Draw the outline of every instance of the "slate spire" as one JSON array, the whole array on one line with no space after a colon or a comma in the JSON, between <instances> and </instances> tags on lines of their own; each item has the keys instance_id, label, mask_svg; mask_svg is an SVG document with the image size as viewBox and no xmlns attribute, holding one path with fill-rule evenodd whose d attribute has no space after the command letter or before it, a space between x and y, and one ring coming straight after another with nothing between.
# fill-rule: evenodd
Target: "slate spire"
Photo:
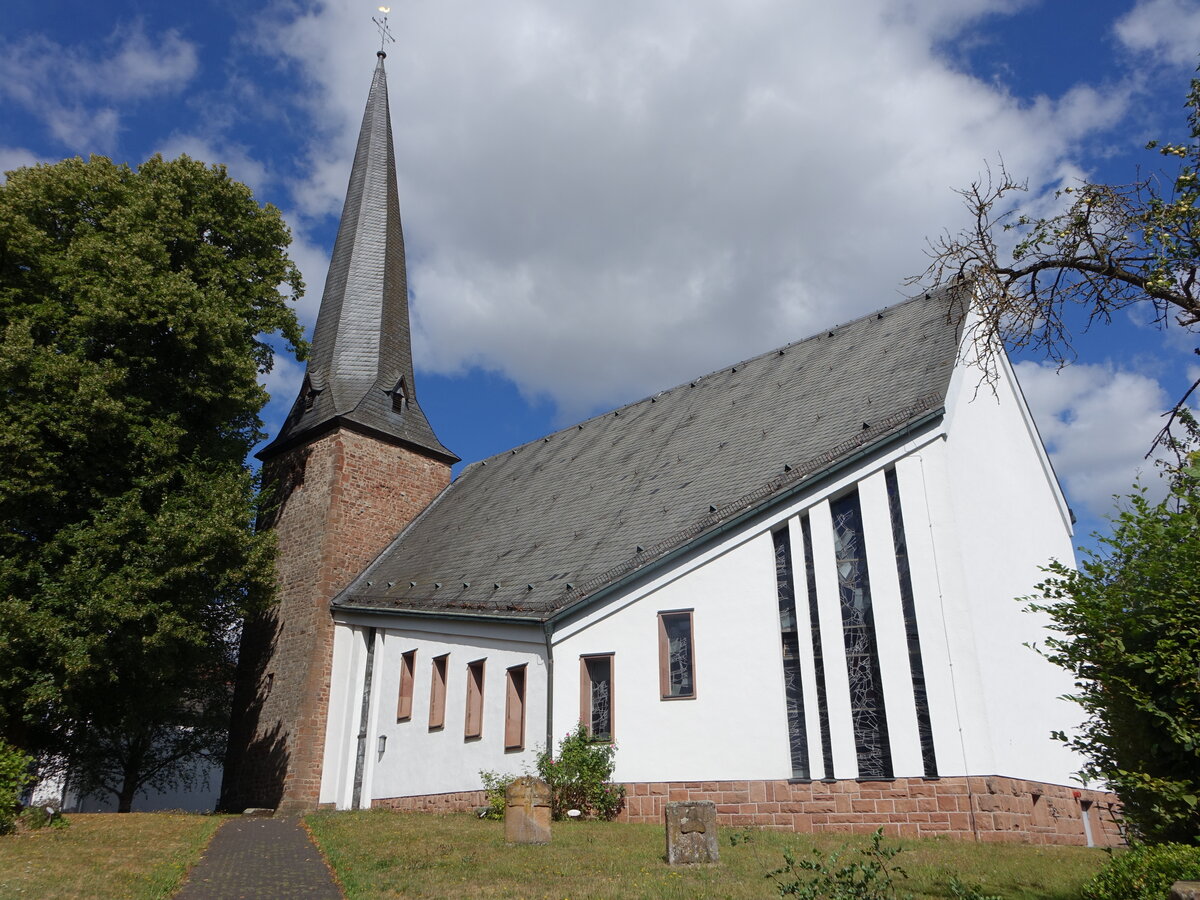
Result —
<instances>
[{"instance_id":1,"label":"slate spire","mask_svg":"<svg viewBox=\"0 0 1200 900\"><path fill-rule=\"evenodd\" d=\"M456 462L458 458L440 443L417 402L413 372L404 245L400 214L384 60L386 54L380 50L362 122L345 201L312 342L311 354L301 391L277 438L258 454L262 458L272 456L318 433L340 425L420 450L442 461Z\"/></svg>"}]
</instances>

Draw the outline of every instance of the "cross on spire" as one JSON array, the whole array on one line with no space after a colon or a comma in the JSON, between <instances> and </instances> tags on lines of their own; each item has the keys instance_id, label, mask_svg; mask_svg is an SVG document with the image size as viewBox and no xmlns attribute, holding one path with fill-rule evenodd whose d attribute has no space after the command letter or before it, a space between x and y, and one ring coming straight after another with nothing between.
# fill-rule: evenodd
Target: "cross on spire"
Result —
<instances>
[{"instance_id":1,"label":"cross on spire","mask_svg":"<svg viewBox=\"0 0 1200 900\"><path fill-rule=\"evenodd\" d=\"M381 17L372 17L372 21L376 26L380 34L381 45L379 53L384 56L386 43L390 42L394 43L395 39L390 32L388 25L387 15L390 11L390 7L386 6L379 6L378 11L383 14Z\"/></svg>"}]
</instances>

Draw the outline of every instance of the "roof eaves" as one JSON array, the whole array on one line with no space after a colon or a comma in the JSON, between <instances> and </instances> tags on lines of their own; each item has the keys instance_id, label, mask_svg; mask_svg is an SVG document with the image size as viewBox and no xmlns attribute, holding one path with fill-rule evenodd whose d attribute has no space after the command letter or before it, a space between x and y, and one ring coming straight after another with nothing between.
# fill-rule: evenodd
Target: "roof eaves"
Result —
<instances>
[{"instance_id":1,"label":"roof eaves","mask_svg":"<svg viewBox=\"0 0 1200 900\"><path fill-rule=\"evenodd\" d=\"M408 448L440 461L452 465L460 461L459 457L444 448L440 451L428 445L408 440L395 434L358 421L350 415L335 414L303 429L299 429L289 434L282 434L253 455L258 459L264 461L268 458L278 455L303 443L311 441L339 427L343 427L368 437L372 437L393 445Z\"/></svg>"}]
</instances>

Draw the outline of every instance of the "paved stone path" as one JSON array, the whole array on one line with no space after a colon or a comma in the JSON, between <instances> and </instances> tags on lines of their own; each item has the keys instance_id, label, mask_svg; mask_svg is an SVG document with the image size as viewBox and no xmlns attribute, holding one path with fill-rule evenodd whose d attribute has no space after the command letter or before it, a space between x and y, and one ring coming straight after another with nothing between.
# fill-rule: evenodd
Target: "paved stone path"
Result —
<instances>
[{"instance_id":1,"label":"paved stone path","mask_svg":"<svg viewBox=\"0 0 1200 900\"><path fill-rule=\"evenodd\" d=\"M180 890L174 900L252 900L272 898L316 898L320 900L342 900L343 895L307 832L293 818L240 818L230 820L221 826Z\"/></svg>"}]
</instances>

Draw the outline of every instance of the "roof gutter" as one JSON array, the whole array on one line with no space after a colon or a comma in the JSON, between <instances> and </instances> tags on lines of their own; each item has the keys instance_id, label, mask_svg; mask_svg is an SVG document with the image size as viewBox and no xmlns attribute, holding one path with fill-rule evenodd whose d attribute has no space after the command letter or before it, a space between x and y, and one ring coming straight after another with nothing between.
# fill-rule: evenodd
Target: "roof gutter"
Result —
<instances>
[{"instance_id":1,"label":"roof gutter","mask_svg":"<svg viewBox=\"0 0 1200 900\"><path fill-rule=\"evenodd\" d=\"M422 610L391 607L369 607L334 605L330 607L333 613L359 613L372 616L383 615L403 615L417 618L438 619L450 619L493 622L515 625L537 626L547 621L543 616L524 617L491 615L484 613L472 613L453 611Z\"/></svg>"},{"instance_id":2,"label":"roof gutter","mask_svg":"<svg viewBox=\"0 0 1200 900\"><path fill-rule=\"evenodd\" d=\"M916 431L942 418L946 408L942 405L909 423L900 430L881 440L865 446L807 478L801 480L763 504L752 507L654 560L590 594L577 602L553 613L546 620L547 625L551 626L606 598L622 589L630 582L660 569L690 552L698 543L705 542L739 528L749 520L760 515L765 506L779 504L810 488L813 483L834 475L888 446L905 440Z\"/></svg>"}]
</instances>

